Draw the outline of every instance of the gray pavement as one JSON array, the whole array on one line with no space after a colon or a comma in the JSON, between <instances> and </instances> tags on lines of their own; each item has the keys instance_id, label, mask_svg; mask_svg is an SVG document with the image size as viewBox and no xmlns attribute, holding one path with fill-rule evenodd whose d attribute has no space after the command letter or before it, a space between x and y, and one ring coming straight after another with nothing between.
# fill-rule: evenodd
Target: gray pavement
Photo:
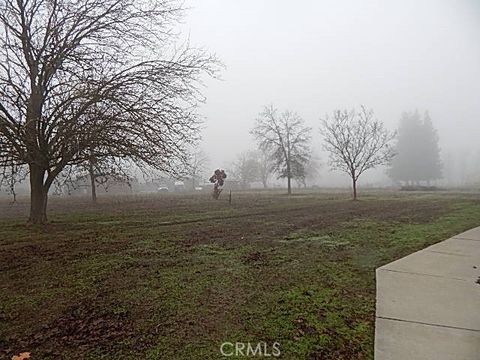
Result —
<instances>
[{"instance_id":1,"label":"gray pavement","mask_svg":"<svg viewBox=\"0 0 480 360\"><path fill-rule=\"evenodd\" d=\"M375 359L380 360L434 360L480 360L480 283L480 244L480 227L470 230L391 263L377 269L377 294L375 344Z\"/></svg>"}]
</instances>

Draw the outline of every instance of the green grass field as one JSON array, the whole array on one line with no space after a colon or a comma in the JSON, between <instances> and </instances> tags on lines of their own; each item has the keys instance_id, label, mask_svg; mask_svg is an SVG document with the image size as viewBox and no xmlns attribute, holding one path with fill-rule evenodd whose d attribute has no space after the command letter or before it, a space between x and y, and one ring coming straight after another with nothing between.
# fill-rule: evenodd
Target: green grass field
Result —
<instances>
[{"instance_id":1,"label":"green grass field","mask_svg":"<svg viewBox=\"0 0 480 360\"><path fill-rule=\"evenodd\" d=\"M356 202L350 201L347 194L301 192L290 197L274 192L245 193L234 193L231 206L225 198L215 202L206 194L184 195L163 195L100 198L98 206L91 205L87 199L51 199L50 224L45 227L26 227L25 222L27 205L25 201L12 205L5 201L0 204L0 359L28 350L34 359L221 359L220 346L223 342L280 343L281 359L373 359L375 300L375 268L472 227L480 225L480 194L436 194L366 193Z\"/></svg>"}]
</instances>

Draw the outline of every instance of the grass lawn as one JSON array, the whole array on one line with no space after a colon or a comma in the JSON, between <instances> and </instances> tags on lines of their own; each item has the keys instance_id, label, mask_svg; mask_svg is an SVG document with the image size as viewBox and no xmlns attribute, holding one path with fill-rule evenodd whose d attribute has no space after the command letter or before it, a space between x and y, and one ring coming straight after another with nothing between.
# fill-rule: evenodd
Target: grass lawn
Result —
<instances>
[{"instance_id":1,"label":"grass lawn","mask_svg":"<svg viewBox=\"0 0 480 360\"><path fill-rule=\"evenodd\" d=\"M279 343L283 359L373 359L375 300L375 268L472 227L480 226L480 194L431 194L367 193L357 202L349 201L348 195L304 192L290 197L274 192L234 193L232 206L224 197L215 202L206 194L100 198L97 206L90 205L88 199L50 200L50 224L45 227L25 227L27 201L12 205L5 201L0 204L0 358L9 358L15 353L30 351L34 359L221 359L220 346L223 342Z\"/></svg>"}]
</instances>

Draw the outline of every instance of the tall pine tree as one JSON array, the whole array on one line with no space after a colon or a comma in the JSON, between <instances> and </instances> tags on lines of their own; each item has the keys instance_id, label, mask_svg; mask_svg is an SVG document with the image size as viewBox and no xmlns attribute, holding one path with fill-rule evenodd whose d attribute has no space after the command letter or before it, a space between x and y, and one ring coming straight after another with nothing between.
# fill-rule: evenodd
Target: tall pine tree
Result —
<instances>
[{"instance_id":1,"label":"tall pine tree","mask_svg":"<svg viewBox=\"0 0 480 360\"><path fill-rule=\"evenodd\" d=\"M428 112L426 111L424 117L422 126L423 134L423 147L424 145L423 153L421 157L422 161L422 166L420 174L420 180L427 181L428 184L430 181L442 178L442 163L440 157L439 137L438 136L437 131L434 127Z\"/></svg>"},{"instance_id":2,"label":"tall pine tree","mask_svg":"<svg viewBox=\"0 0 480 360\"><path fill-rule=\"evenodd\" d=\"M388 173L391 178L396 181L408 184L418 184L423 181L429 184L431 180L435 180L442 177L441 171L442 167L440 156L440 150L438 142L438 134L427 111L422 119L417 110L416 112L404 113L403 112L398 131L397 142L395 149L397 154L393 160Z\"/></svg>"}]
</instances>

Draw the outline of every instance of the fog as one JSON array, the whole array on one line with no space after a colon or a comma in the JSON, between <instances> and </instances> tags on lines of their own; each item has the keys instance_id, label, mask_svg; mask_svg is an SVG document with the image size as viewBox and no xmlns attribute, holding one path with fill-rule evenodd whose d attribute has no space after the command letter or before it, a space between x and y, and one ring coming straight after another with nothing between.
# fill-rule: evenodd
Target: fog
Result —
<instances>
[{"instance_id":1,"label":"fog","mask_svg":"<svg viewBox=\"0 0 480 360\"><path fill-rule=\"evenodd\" d=\"M206 0L198 1L188 0L185 5L190 7L182 26L183 36L188 36L191 44L215 53L225 66L220 80L206 79L203 92L207 99L201 108L204 124L202 148L209 155L211 167L228 167L238 153L256 146L249 132L257 115L264 105L272 104L281 109L290 109L299 113L313 129L313 145L320 154L322 161L321 184L333 184L339 176L328 172L327 155L321 153L320 118L338 108L349 108L363 104L373 109L376 115L390 129L396 129L402 112L418 109L422 113L428 110L439 136L445 179L452 184L460 183L473 174L479 174L480 92L480 2L475 0L451 1L432 0L386 1L303 1L295 2L279 0ZM365 174L362 182L373 182L386 179L383 168Z\"/></svg>"}]
</instances>

